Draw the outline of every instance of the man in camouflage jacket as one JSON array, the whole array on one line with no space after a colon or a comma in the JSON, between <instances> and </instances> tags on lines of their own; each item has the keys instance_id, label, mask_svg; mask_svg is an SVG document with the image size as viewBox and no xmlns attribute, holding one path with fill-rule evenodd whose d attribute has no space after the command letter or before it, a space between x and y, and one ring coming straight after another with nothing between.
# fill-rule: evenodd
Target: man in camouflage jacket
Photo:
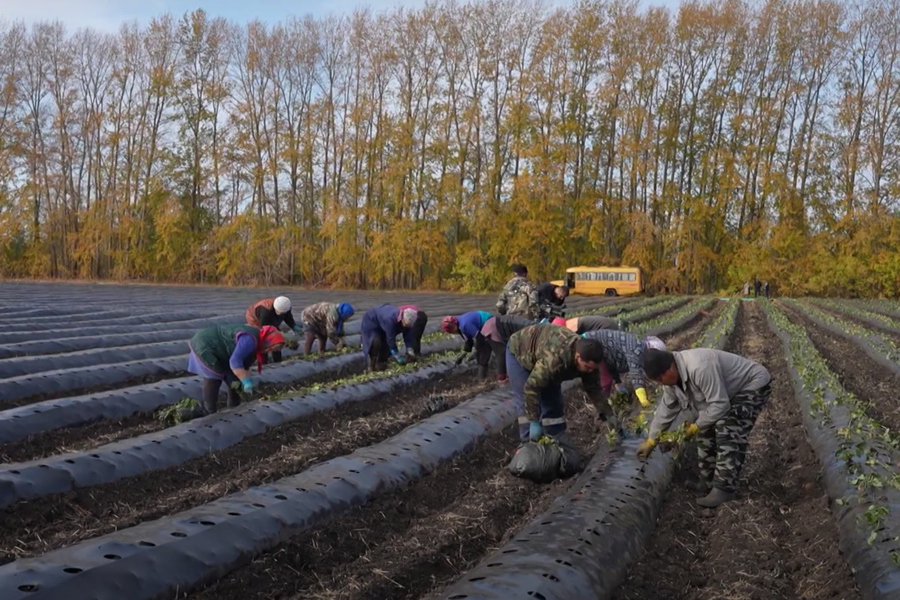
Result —
<instances>
[{"instance_id":1,"label":"man in camouflage jacket","mask_svg":"<svg viewBox=\"0 0 900 600\"><path fill-rule=\"evenodd\" d=\"M595 340L583 338L563 327L550 324L538 324L523 328L510 337L506 351L506 362L509 379L519 413L519 433L523 440L537 440L545 433L551 436L557 436L566 430L561 382L580 377L585 390L595 405L602 420L612 418L610 406L604 401L599 382L599 364L603 358L600 344Z\"/></svg>"},{"instance_id":2,"label":"man in camouflage jacket","mask_svg":"<svg viewBox=\"0 0 900 600\"><path fill-rule=\"evenodd\" d=\"M314 341L318 339L320 354L325 352L326 340L331 340L336 350L341 351L345 346L343 325L354 315L354 309L349 303L336 304L327 302L320 302L309 306L302 311L301 318L304 324L305 336L304 353L310 354Z\"/></svg>"},{"instance_id":3,"label":"man in camouflage jacket","mask_svg":"<svg viewBox=\"0 0 900 600\"><path fill-rule=\"evenodd\" d=\"M735 498L742 468L746 458L750 434L760 413L767 404L771 394L771 374L763 365L735 354L713 349L697 348L678 352L647 349L644 358L644 367L648 377L664 386L664 393L658 405L649 429L649 437L639 447L638 456L645 460L659 442L662 432L667 431L678 416L684 415L684 439L696 438L701 480L700 484L710 490L708 495L696 501L701 507L714 508Z\"/></svg>"},{"instance_id":4,"label":"man in camouflage jacket","mask_svg":"<svg viewBox=\"0 0 900 600\"><path fill-rule=\"evenodd\" d=\"M507 282L500 293L496 306L497 312L501 315L521 316L530 320L538 320L540 312L540 304L537 286L527 280L527 268L521 265L513 265L514 277Z\"/></svg>"}]
</instances>

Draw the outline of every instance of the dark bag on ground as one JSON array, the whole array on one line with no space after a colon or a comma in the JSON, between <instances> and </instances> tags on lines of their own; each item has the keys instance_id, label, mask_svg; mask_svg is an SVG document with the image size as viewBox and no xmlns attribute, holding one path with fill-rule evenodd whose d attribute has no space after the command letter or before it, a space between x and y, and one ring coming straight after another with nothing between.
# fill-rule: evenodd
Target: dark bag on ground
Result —
<instances>
[{"instance_id":1,"label":"dark bag on ground","mask_svg":"<svg viewBox=\"0 0 900 600\"><path fill-rule=\"evenodd\" d=\"M549 483L558 478L567 478L577 473L580 467L581 457L571 440L565 433L555 438L546 436L539 442L530 441L521 445L512 459L508 467L509 471L515 476L531 480L537 483Z\"/></svg>"}]
</instances>

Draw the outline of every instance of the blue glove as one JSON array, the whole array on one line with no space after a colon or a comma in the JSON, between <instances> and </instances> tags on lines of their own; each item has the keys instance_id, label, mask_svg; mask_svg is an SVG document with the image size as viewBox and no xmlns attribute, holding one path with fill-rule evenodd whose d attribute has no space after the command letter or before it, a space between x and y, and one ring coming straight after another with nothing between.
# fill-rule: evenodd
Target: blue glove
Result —
<instances>
[{"instance_id":1,"label":"blue glove","mask_svg":"<svg viewBox=\"0 0 900 600\"><path fill-rule=\"evenodd\" d=\"M302 333L302 329L299 325L295 325L292 329L298 335Z\"/></svg>"},{"instance_id":2,"label":"blue glove","mask_svg":"<svg viewBox=\"0 0 900 600\"><path fill-rule=\"evenodd\" d=\"M621 393L627 393L628 389L625 385L620 383L616 386L616 390Z\"/></svg>"},{"instance_id":3,"label":"blue glove","mask_svg":"<svg viewBox=\"0 0 900 600\"><path fill-rule=\"evenodd\" d=\"M254 389L253 381L249 378L241 379L242 387L243 391L247 393L252 393Z\"/></svg>"},{"instance_id":4,"label":"blue glove","mask_svg":"<svg viewBox=\"0 0 900 600\"><path fill-rule=\"evenodd\" d=\"M407 361L406 357L398 355L395 352L394 357L394 358L397 363L401 365L405 365Z\"/></svg>"},{"instance_id":5,"label":"blue glove","mask_svg":"<svg viewBox=\"0 0 900 600\"><path fill-rule=\"evenodd\" d=\"M538 441L543 435L543 428L540 422L536 421L531 421L529 428L529 437L531 441Z\"/></svg>"}]
</instances>

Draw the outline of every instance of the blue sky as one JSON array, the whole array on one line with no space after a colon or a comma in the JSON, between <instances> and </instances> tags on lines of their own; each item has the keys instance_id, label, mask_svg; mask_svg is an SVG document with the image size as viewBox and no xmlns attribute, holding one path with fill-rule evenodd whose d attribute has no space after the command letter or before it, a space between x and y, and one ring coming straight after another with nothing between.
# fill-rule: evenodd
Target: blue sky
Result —
<instances>
[{"instance_id":1,"label":"blue sky","mask_svg":"<svg viewBox=\"0 0 900 600\"><path fill-rule=\"evenodd\" d=\"M358 7L368 6L377 11L400 6L422 6L425 0L222 0L214 1L188 0L0 0L0 18L7 20L21 20L29 24L37 21L59 19L72 30L82 27L91 27L111 32L116 31L122 22L134 19L145 23L150 17L167 12L179 15L197 8L203 8L213 16L222 16L237 22L247 22L255 18L276 22L290 15L321 15L347 13ZM660 5L676 8L679 0L641 0L643 6ZM567 0L545 0L555 5L565 4Z\"/></svg>"}]
</instances>

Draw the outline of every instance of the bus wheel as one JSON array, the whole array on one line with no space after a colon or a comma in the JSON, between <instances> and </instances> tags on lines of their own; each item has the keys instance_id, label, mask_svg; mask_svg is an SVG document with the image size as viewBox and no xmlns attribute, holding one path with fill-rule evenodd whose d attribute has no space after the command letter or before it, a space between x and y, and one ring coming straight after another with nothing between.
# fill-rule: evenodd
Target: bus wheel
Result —
<instances>
[{"instance_id":1,"label":"bus wheel","mask_svg":"<svg viewBox=\"0 0 900 600\"><path fill-rule=\"evenodd\" d=\"M612 297L617 296L617 292L614 288L610 288L605 291L606 296L608 296Z\"/></svg>"}]
</instances>

